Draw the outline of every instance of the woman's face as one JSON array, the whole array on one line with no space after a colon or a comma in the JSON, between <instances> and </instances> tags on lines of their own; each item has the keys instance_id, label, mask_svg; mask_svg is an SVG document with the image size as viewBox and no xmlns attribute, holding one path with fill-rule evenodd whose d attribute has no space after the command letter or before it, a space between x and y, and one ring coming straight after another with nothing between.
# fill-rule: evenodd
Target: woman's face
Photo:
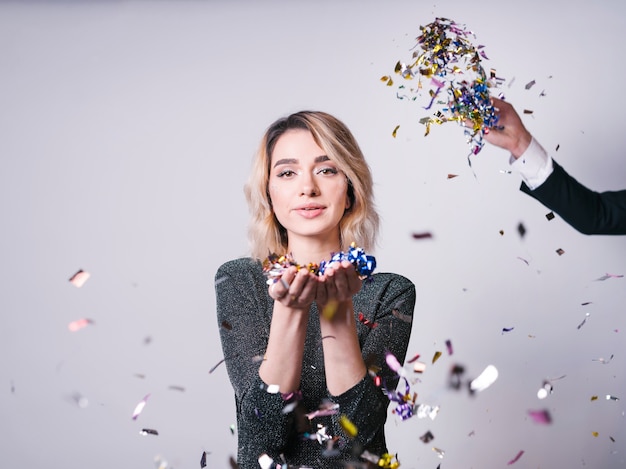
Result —
<instances>
[{"instance_id":1,"label":"woman's face","mask_svg":"<svg viewBox=\"0 0 626 469\"><path fill-rule=\"evenodd\" d=\"M280 223L287 231L290 245L297 238L314 238L318 242L339 244L339 223L350 203L347 193L348 186L346 176L315 142L309 130L293 129L287 131L276 141L270 163L269 192L274 213Z\"/></svg>"}]
</instances>

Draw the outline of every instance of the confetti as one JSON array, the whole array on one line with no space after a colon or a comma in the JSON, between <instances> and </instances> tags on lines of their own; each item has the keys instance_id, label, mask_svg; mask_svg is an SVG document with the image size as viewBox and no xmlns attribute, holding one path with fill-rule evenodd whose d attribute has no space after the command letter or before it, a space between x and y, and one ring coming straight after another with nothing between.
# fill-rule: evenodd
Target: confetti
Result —
<instances>
[{"instance_id":1,"label":"confetti","mask_svg":"<svg viewBox=\"0 0 626 469\"><path fill-rule=\"evenodd\" d=\"M207 466L207 457L208 453L205 451L203 451L200 462L201 468L203 468Z\"/></svg>"},{"instance_id":2,"label":"confetti","mask_svg":"<svg viewBox=\"0 0 626 469\"><path fill-rule=\"evenodd\" d=\"M518 461L524 453L524 451L522 450L520 451L519 451L517 455L506 464L511 465Z\"/></svg>"},{"instance_id":3,"label":"confetti","mask_svg":"<svg viewBox=\"0 0 626 469\"><path fill-rule=\"evenodd\" d=\"M219 366L220 365L225 362L226 358L223 358L215 365L209 370L209 374L210 374L218 368Z\"/></svg>"},{"instance_id":4,"label":"confetti","mask_svg":"<svg viewBox=\"0 0 626 469\"><path fill-rule=\"evenodd\" d=\"M607 273L605 275L595 280L598 281L604 281L611 278L622 278L625 276L623 275L618 275Z\"/></svg>"},{"instance_id":5,"label":"confetti","mask_svg":"<svg viewBox=\"0 0 626 469\"><path fill-rule=\"evenodd\" d=\"M142 435L153 435L157 436L158 435L158 431L157 430L144 428L145 429L140 430L139 434Z\"/></svg>"},{"instance_id":6,"label":"confetti","mask_svg":"<svg viewBox=\"0 0 626 469\"><path fill-rule=\"evenodd\" d=\"M525 85L525 89L528 90L534 86L536 82L534 81L536 80L533 80L531 81Z\"/></svg>"},{"instance_id":7,"label":"confetti","mask_svg":"<svg viewBox=\"0 0 626 469\"><path fill-rule=\"evenodd\" d=\"M599 436L599 432L595 431L593 431L592 434L594 437L598 437Z\"/></svg>"},{"instance_id":8,"label":"confetti","mask_svg":"<svg viewBox=\"0 0 626 469\"><path fill-rule=\"evenodd\" d=\"M73 321L68 324L68 329L72 332L76 332L84 328L89 325L94 324L94 321L90 319L85 318Z\"/></svg>"},{"instance_id":9,"label":"confetti","mask_svg":"<svg viewBox=\"0 0 626 469\"><path fill-rule=\"evenodd\" d=\"M542 424L551 424L552 420L551 416L548 410L529 410L528 415L532 418L535 423Z\"/></svg>"},{"instance_id":10,"label":"confetti","mask_svg":"<svg viewBox=\"0 0 626 469\"><path fill-rule=\"evenodd\" d=\"M396 309L392 309L392 315L402 321L408 323L412 323L412 317L413 316L401 313Z\"/></svg>"},{"instance_id":11,"label":"confetti","mask_svg":"<svg viewBox=\"0 0 626 469\"><path fill-rule=\"evenodd\" d=\"M548 221L549 219L549 221L555 218L554 212L550 211L552 212L550 212L545 215Z\"/></svg>"},{"instance_id":12,"label":"confetti","mask_svg":"<svg viewBox=\"0 0 626 469\"><path fill-rule=\"evenodd\" d=\"M438 448L434 447L431 449L436 452L438 457L442 460L445 454L445 451L442 450Z\"/></svg>"},{"instance_id":13,"label":"confetti","mask_svg":"<svg viewBox=\"0 0 626 469\"><path fill-rule=\"evenodd\" d=\"M341 415L339 419L339 423L341 427L344 431L350 438L354 438L356 437L358 433L358 429L357 428L345 415Z\"/></svg>"},{"instance_id":14,"label":"confetti","mask_svg":"<svg viewBox=\"0 0 626 469\"><path fill-rule=\"evenodd\" d=\"M544 379L542 386L538 391L536 396L540 399L545 399L547 396L553 392L553 388L552 384L548 381Z\"/></svg>"},{"instance_id":15,"label":"confetti","mask_svg":"<svg viewBox=\"0 0 626 469\"><path fill-rule=\"evenodd\" d=\"M360 312L359 311L358 316L359 321L370 329L377 327L378 323L373 322L368 319L365 318L362 312Z\"/></svg>"},{"instance_id":16,"label":"confetti","mask_svg":"<svg viewBox=\"0 0 626 469\"><path fill-rule=\"evenodd\" d=\"M577 329L581 329L582 326L586 323L587 319L590 315L590 313L586 313L585 317L582 322L578 324Z\"/></svg>"},{"instance_id":17,"label":"confetti","mask_svg":"<svg viewBox=\"0 0 626 469\"><path fill-rule=\"evenodd\" d=\"M175 385L170 385L168 388L168 389L182 392L185 392L185 388L183 386Z\"/></svg>"},{"instance_id":18,"label":"confetti","mask_svg":"<svg viewBox=\"0 0 626 469\"><path fill-rule=\"evenodd\" d=\"M560 256L564 254L566 252L563 249L559 248L556 251L556 253Z\"/></svg>"},{"instance_id":19,"label":"confetti","mask_svg":"<svg viewBox=\"0 0 626 469\"><path fill-rule=\"evenodd\" d=\"M412 234L412 238L415 239L432 239L433 237L432 233L428 232L424 232L420 233L415 232L413 233Z\"/></svg>"},{"instance_id":20,"label":"confetti","mask_svg":"<svg viewBox=\"0 0 626 469\"><path fill-rule=\"evenodd\" d=\"M266 389L267 393L272 394L277 394L279 391L279 385L277 384L269 384L271 385L267 385Z\"/></svg>"},{"instance_id":21,"label":"confetti","mask_svg":"<svg viewBox=\"0 0 626 469\"><path fill-rule=\"evenodd\" d=\"M338 413L339 404L330 402L325 402L320 405L318 409L314 411L307 414L306 415L309 420L314 419L312 418L332 415Z\"/></svg>"},{"instance_id":22,"label":"confetti","mask_svg":"<svg viewBox=\"0 0 626 469\"><path fill-rule=\"evenodd\" d=\"M592 359L592 361L597 361L601 363L606 365L606 364L610 363L614 356L612 353L611 356L610 355L609 359L605 359L602 357L601 357L597 359Z\"/></svg>"},{"instance_id":23,"label":"confetti","mask_svg":"<svg viewBox=\"0 0 626 469\"><path fill-rule=\"evenodd\" d=\"M452 179L458 177L458 175L456 174L448 174L447 177L447 179Z\"/></svg>"},{"instance_id":24,"label":"confetti","mask_svg":"<svg viewBox=\"0 0 626 469\"><path fill-rule=\"evenodd\" d=\"M84 271L80 268L75 274L71 276L69 280L75 287L80 288L83 286L86 281L90 278L90 274L88 272Z\"/></svg>"},{"instance_id":25,"label":"confetti","mask_svg":"<svg viewBox=\"0 0 626 469\"><path fill-rule=\"evenodd\" d=\"M284 271L291 266L295 266L298 270L305 269L316 275L323 275L327 266L335 262L348 261L354 266L362 280L370 278L376 266L376 262L375 257L366 254L363 249L357 247L355 243L352 243L349 250L345 252L332 253L329 261L322 261L319 265L312 263L302 266L297 263L290 254L280 256L274 253L269 256L263 262L263 272L267 279L267 284L270 285L280 280Z\"/></svg>"},{"instance_id":26,"label":"confetti","mask_svg":"<svg viewBox=\"0 0 626 469\"><path fill-rule=\"evenodd\" d=\"M428 443L434 439L434 435L429 431L428 430L425 434L420 437L420 440L425 443L427 444Z\"/></svg>"},{"instance_id":27,"label":"confetti","mask_svg":"<svg viewBox=\"0 0 626 469\"><path fill-rule=\"evenodd\" d=\"M479 392L485 390L490 386L497 380L498 374L496 367L492 365L488 365L482 373L478 377L471 381L470 386L470 390Z\"/></svg>"},{"instance_id":28,"label":"confetti","mask_svg":"<svg viewBox=\"0 0 626 469\"><path fill-rule=\"evenodd\" d=\"M524 237L527 231L524 225L520 222L517 227L517 229L518 233L521 238L525 238Z\"/></svg>"},{"instance_id":29,"label":"confetti","mask_svg":"<svg viewBox=\"0 0 626 469\"><path fill-rule=\"evenodd\" d=\"M387 352L385 357L388 365L390 369L400 376L405 378L406 374L406 371L393 354L389 352Z\"/></svg>"},{"instance_id":30,"label":"confetti","mask_svg":"<svg viewBox=\"0 0 626 469\"><path fill-rule=\"evenodd\" d=\"M132 416L133 421L134 419L135 421L142 412L146 404L149 397L150 397L150 393L144 396L144 397L136 406Z\"/></svg>"},{"instance_id":31,"label":"confetti","mask_svg":"<svg viewBox=\"0 0 626 469\"><path fill-rule=\"evenodd\" d=\"M413 371L416 373L422 373L424 372L426 368L426 364L422 362L418 361L414 363L413 367Z\"/></svg>"},{"instance_id":32,"label":"confetti","mask_svg":"<svg viewBox=\"0 0 626 469\"><path fill-rule=\"evenodd\" d=\"M605 396L606 400L611 400L618 401L619 399L618 397L611 395L607 395Z\"/></svg>"},{"instance_id":33,"label":"confetti","mask_svg":"<svg viewBox=\"0 0 626 469\"><path fill-rule=\"evenodd\" d=\"M441 357L442 353L443 352L437 351L436 351L433 356L432 360L432 364L433 364Z\"/></svg>"},{"instance_id":34,"label":"confetti","mask_svg":"<svg viewBox=\"0 0 626 469\"><path fill-rule=\"evenodd\" d=\"M258 462L261 468L262 469L270 469L273 467L273 463L274 461L271 457L264 453L258 458Z\"/></svg>"},{"instance_id":35,"label":"confetti","mask_svg":"<svg viewBox=\"0 0 626 469\"><path fill-rule=\"evenodd\" d=\"M397 125L394 129L392 133L393 138L396 138L398 129L399 129L400 125Z\"/></svg>"},{"instance_id":36,"label":"confetti","mask_svg":"<svg viewBox=\"0 0 626 469\"><path fill-rule=\"evenodd\" d=\"M230 331L232 330L232 326L228 321L224 320L223 322L222 320L221 327L224 328L226 330Z\"/></svg>"},{"instance_id":37,"label":"confetti","mask_svg":"<svg viewBox=\"0 0 626 469\"><path fill-rule=\"evenodd\" d=\"M453 349L452 345L451 340L447 339L445 343L447 348L448 355L452 355L453 353Z\"/></svg>"},{"instance_id":38,"label":"confetti","mask_svg":"<svg viewBox=\"0 0 626 469\"><path fill-rule=\"evenodd\" d=\"M505 327L503 328L502 329L501 335L504 335L502 334L510 332L515 329L513 328L515 327L508 327L510 328Z\"/></svg>"},{"instance_id":39,"label":"confetti","mask_svg":"<svg viewBox=\"0 0 626 469\"><path fill-rule=\"evenodd\" d=\"M403 98L407 96L405 90L414 95L411 101L415 101L421 95L429 103L422 108L434 111L430 116L421 118L420 122L426 126L425 135L429 135L432 124L440 125L451 121L466 125L465 132L468 142L471 146L470 156L478 153L484 145L483 136L491 128L496 126L498 118L489 96L489 88L497 87L503 80L496 76L495 70L491 69L488 77L481 64L481 58L488 60L482 46L475 47L470 40L470 36L476 36L462 25L445 18L436 18L434 22L420 28L420 33L416 43L422 51L413 53L413 61L408 64L398 61L393 71L407 81L411 81L417 78L417 85L407 91L402 84ZM391 79L387 76L380 79L388 86L392 86Z\"/></svg>"},{"instance_id":40,"label":"confetti","mask_svg":"<svg viewBox=\"0 0 626 469\"><path fill-rule=\"evenodd\" d=\"M421 404L417 406L415 414L419 420L427 417L434 421L440 409L439 406L433 406L425 404Z\"/></svg>"}]
</instances>

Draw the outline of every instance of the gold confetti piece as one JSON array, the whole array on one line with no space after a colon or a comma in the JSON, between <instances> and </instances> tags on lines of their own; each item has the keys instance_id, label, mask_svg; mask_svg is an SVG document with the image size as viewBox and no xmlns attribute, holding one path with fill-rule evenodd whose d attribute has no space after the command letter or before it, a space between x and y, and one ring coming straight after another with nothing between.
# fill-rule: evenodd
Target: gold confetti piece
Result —
<instances>
[{"instance_id":1,"label":"gold confetti piece","mask_svg":"<svg viewBox=\"0 0 626 469\"><path fill-rule=\"evenodd\" d=\"M380 78L380 81L385 82L385 83L389 81L390 79L390 77L386 75Z\"/></svg>"},{"instance_id":2,"label":"gold confetti piece","mask_svg":"<svg viewBox=\"0 0 626 469\"><path fill-rule=\"evenodd\" d=\"M499 230L499 234L502 235L504 235L504 230Z\"/></svg>"},{"instance_id":3,"label":"gold confetti piece","mask_svg":"<svg viewBox=\"0 0 626 469\"><path fill-rule=\"evenodd\" d=\"M598 437L599 436L599 432L595 431L593 431L592 434L594 437Z\"/></svg>"},{"instance_id":4,"label":"gold confetti piece","mask_svg":"<svg viewBox=\"0 0 626 469\"><path fill-rule=\"evenodd\" d=\"M72 284L78 288L81 288L88 279L89 279L90 275L88 272L84 271L80 268L69 280Z\"/></svg>"},{"instance_id":5,"label":"gold confetti piece","mask_svg":"<svg viewBox=\"0 0 626 469\"><path fill-rule=\"evenodd\" d=\"M591 397L591 401L594 401L598 399L598 397L599 396L595 395Z\"/></svg>"},{"instance_id":6,"label":"gold confetti piece","mask_svg":"<svg viewBox=\"0 0 626 469\"><path fill-rule=\"evenodd\" d=\"M329 321L331 321L335 315L337 311L338 307L338 302L336 301L331 301L323 308L322 313L323 318Z\"/></svg>"},{"instance_id":7,"label":"gold confetti piece","mask_svg":"<svg viewBox=\"0 0 626 469\"><path fill-rule=\"evenodd\" d=\"M393 138L396 138L398 129L399 129L400 125L397 125L394 129L392 133Z\"/></svg>"},{"instance_id":8,"label":"gold confetti piece","mask_svg":"<svg viewBox=\"0 0 626 469\"><path fill-rule=\"evenodd\" d=\"M436 351L432 359L432 364L433 364L439 359L442 354L442 352L440 351Z\"/></svg>"},{"instance_id":9,"label":"gold confetti piece","mask_svg":"<svg viewBox=\"0 0 626 469\"><path fill-rule=\"evenodd\" d=\"M340 425L346 434L351 438L352 438L356 437L358 433L358 429L357 428L345 415L341 415L339 419L339 421Z\"/></svg>"},{"instance_id":10,"label":"gold confetti piece","mask_svg":"<svg viewBox=\"0 0 626 469\"><path fill-rule=\"evenodd\" d=\"M549 221L555 218L554 212L550 211L552 212L547 213L546 216L546 217Z\"/></svg>"},{"instance_id":11,"label":"gold confetti piece","mask_svg":"<svg viewBox=\"0 0 626 469\"><path fill-rule=\"evenodd\" d=\"M443 458L445 454L445 451L442 450L438 448L434 447L433 446L432 450L435 451L440 459L444 459Z\"/></svg>"}]
</instances>

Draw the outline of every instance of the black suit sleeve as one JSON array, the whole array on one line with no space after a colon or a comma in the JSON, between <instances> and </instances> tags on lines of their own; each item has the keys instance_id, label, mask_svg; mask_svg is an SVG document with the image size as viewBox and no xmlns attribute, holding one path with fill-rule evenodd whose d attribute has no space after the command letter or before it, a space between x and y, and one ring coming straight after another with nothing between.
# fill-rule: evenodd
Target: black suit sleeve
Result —
<instances>
[{"instance_id":1,"label":"black suit sleeve","mask_svg":"<svg viewBox=\"0 0 626 469\"><path fill-rule=\"evenodd\" d=\"M545 182L532 191L526 184L522 183L520 190L528 194L555 212L575 229L584 234L626 235L626 190L617 191L595 192L585 187L568 174L561 166L553 161L554 169Z\"/></svg>"}]
</instances>

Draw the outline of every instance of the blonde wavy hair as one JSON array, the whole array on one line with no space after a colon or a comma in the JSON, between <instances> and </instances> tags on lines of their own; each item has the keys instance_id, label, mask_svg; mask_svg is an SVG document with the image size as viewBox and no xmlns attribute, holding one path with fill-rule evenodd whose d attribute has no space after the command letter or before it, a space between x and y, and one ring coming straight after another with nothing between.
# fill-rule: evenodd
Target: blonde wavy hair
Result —
<instances>
[{"instance_id":1,"label":"blonde wavy hair","mask_svg":"<svg viewBox=\"0 0 626 469\"><path fill-rule=\"evenodd\" d=\"M316 143L347 177L350 206L344 214L340 222L340 240L341 248L344 252L353 241L367 252L374 248L379 228L379 217L373 199L373 181L370 169L358 144L349 129L338 119L328 113L317 111L301 111L275 121L266 131L253 161L252 170L244 189L251 216L250 224L248 232L252 256L258 259L265 259L270 253L285 254L288 248L287 232L274 215L268 189L272 153L278 139L286 132L293 129L308 130Z\"/></svg>"}]
</instances>

